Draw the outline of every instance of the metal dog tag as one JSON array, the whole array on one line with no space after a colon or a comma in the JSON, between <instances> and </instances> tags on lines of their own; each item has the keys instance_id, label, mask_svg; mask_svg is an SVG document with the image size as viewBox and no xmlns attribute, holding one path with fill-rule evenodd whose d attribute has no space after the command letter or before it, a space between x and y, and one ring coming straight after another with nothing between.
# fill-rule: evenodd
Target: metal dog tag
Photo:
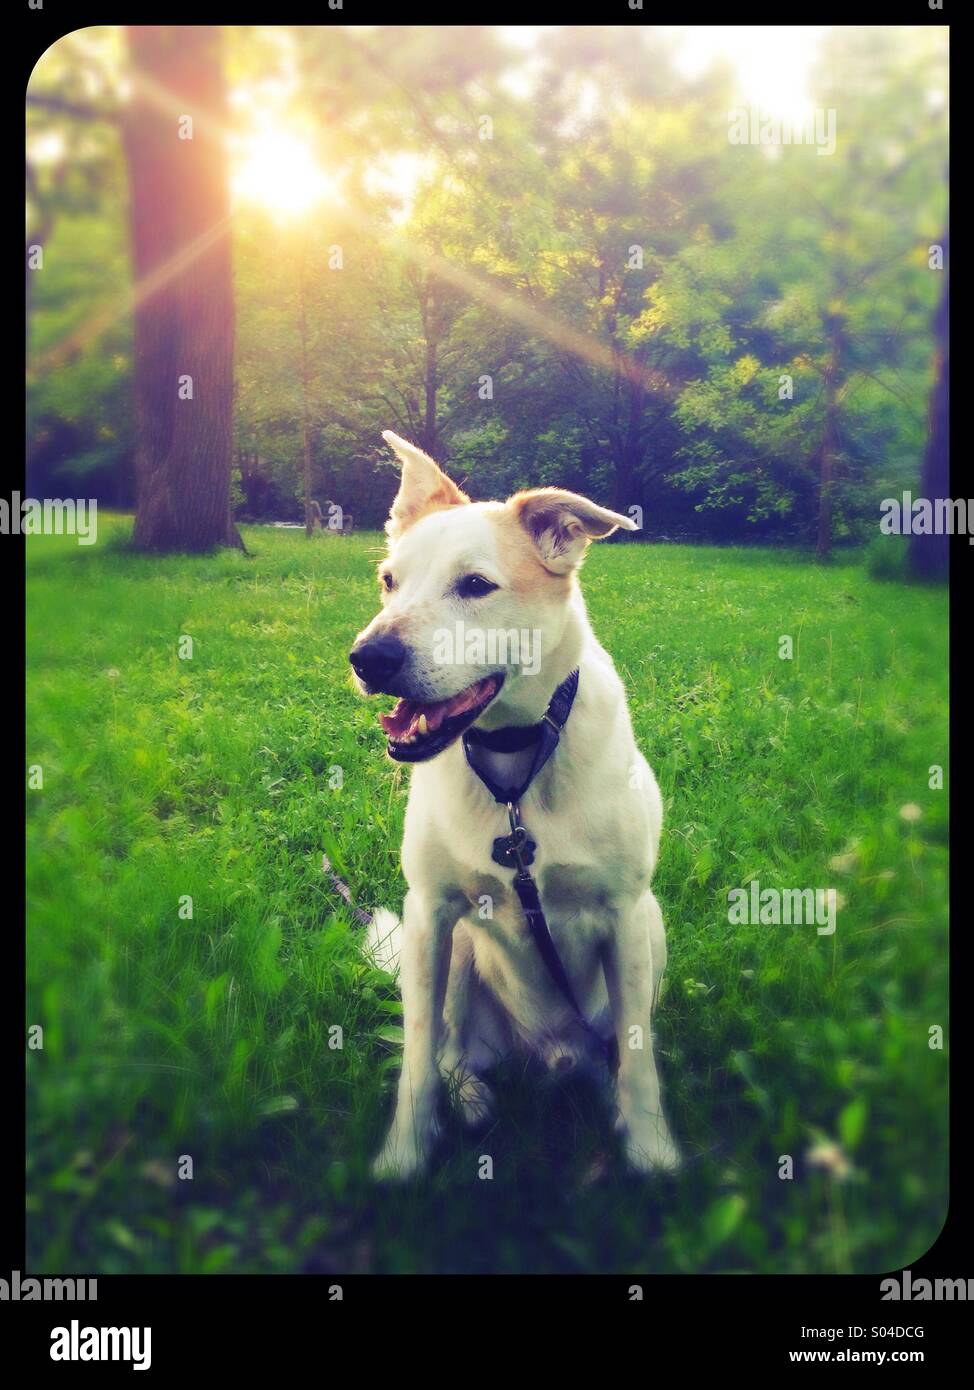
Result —
<instances>
[{"instance_id":1,"label":"metal dog tag","mask_svg":"<svg viewBox=\"0 0 974 1390\"><path fill-rule=\"evenodd\" d=\"M526 828L520 824L510 835L495 838L493 842L492 860L505 868L517 868L519 864L527 866L533 863L537 844L529 837Z\"/></svg>"}]
</instances>

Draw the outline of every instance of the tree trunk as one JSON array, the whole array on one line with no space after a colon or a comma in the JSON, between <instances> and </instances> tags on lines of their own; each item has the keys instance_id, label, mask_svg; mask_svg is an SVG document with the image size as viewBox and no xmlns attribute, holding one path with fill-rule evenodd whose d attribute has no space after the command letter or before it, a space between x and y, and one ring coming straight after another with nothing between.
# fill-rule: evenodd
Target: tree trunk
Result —
<instances>
[{"instance_id":1,"label":"tree trunk","mask_svg":"<svg viewBox=\"0 0 974 1390\"><path fill-rule=\"evenodd\" d=\"M623 514L628 514L628 509L635 504L636 473L643 460L642 426L646 400L646 390L638 380L630 379L625 382L625 391L627 399L627 418L625 432L620 439L617 453L613 505L615 510Z\"/></svg>"},{"instance_id":2,"label":"tree trunk","mask_svg":"<svg viewBox=\"0 0 974 1390\"><path fill-rule=\"evenodd\" d=\"M423 449L432 457L436 456L437 442L436 410L437 406L437 346L435 341L428 337L426 342L425 393L425 415Z\"/></svg>"},{"instance_id":3,"label":"tree trunk","mask_svg":"<svg viewBox=\"0 0 974 1390\"><path fill-rule=\"evenodd\" d=\"M841 372L842 322L839 312L834 312L831 317L830 330L830 351L825 373L825 418L820 453L820 468L818 514L817 555L821 558L829 554L832 546L832 491L837 453L839 445L838 406L839 381Z\"/></svg>"},{"instance_id":4,"label":"tree trunk","mask_svg":"<svg viewBox=\"0 0 974 1390\"><path fill-rule=\"evenodd\" d=\"M204 26L128 26L127 32L134 88L122 129L129 181L131 243L135 293L136 518L134 540L139 549L204 552L220 545L243 546L230 515L233 416L233 351L234 321L229 232L230 206L224 145L225 96L219 28ZM185 138L186 118L192 118L192 139Z\"/></svg>"},{"instance_id":5,"label":"tree trunk","mask_svg":"<svg viewBox=\"0 0 974 1390\"><path fill-rule=\"evenodd\" d=\"M316 520L312 503L312 458L309 411L310 378L307 337L306 291L306 263L307 243L306 238L302 245L299 275L299 329L301 356L302 461L303 499L306 537L313 537L316 529Z\"/></svg>"},{"instance_id":6,"label":"tree trunk","mask_svg":"<svg viewBox=\"0 0 974 1390\"><path fill-rule=\"evenodd\" d=\"M428 275L424 280L419 297L420 316L425 345L424 383L424 421L420 447L432 457L436 457L437 439L437 427L436 423L438 383L437 370L437 337L439 329L435 301L435 289Z\"/></svg>"},{"instance_id":7,"label":"tree trunk","mask_svg":"<svg viewBox=\"0 0 974 1390\"><path fill-rule=\"evenodd\" d=\"M948 345L949 323L949 287L947 275L947 239L945 235L942 243L944 250L944 280L941 297L933 317L934 353L935 376L928 407L928 432L921 469L920 496L932 501L950 496L949 463L949 364ZM940 580L947 578L949 564L949 534L911 535L909 557L911 570L918 578Z\"/></svg>"}]
</instances>

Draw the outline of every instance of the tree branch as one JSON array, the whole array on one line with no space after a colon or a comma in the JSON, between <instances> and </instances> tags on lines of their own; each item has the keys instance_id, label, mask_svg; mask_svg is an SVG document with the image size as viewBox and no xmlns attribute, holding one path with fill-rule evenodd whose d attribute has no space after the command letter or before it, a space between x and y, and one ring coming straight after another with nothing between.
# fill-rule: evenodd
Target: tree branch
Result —
<instances>
[{"instance_id":1,"label":"tree branch","mask_svg":"<svg viewBox=\"0 0 974 1390\"><path fill-rule=\"evenodd\" d=\"M119 112L92 106L88 104L67 99L52 94L28 93L26 100L28 105L81 119L117 123L120 119Z\"/></svg>"}]
</instances>

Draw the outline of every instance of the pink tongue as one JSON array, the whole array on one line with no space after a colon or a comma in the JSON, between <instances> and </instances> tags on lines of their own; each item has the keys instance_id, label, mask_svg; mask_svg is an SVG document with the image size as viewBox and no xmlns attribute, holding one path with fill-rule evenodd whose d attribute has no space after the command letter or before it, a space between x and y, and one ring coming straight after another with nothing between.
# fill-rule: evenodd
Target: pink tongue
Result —
<instances>
[{"instance_id":1,"label":"pink tongue","mask_svg":"<svg viewBox=\"0 0 974 1390\"><path fill-rule=\"evenodd\" d=\"M445 719L464 712L480 703L488 692L491 682L491 677L475 683L448 700L427 704L401 698L390 714L379 714L379 722L385 733L393 739L405 738L418 731L419 718L425 714L428 730L432 732L439 728Z\"/></svg>"}]
</instances>

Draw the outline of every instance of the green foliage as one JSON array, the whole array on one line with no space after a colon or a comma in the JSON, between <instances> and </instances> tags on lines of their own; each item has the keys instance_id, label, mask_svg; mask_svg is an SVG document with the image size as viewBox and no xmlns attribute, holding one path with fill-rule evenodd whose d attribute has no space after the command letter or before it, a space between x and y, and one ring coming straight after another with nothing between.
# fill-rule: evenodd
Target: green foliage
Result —
<instances>
[{"instance_id":1,"label":"green foliage","mask_svg":"<svg viewBox=\"0 0 974 1390\"><path fill-rule=\"evenodd\" d=\"M660 779L667 810L657 885L672 954L657 1028L668 1104L691 1161L666 1185L624 1176L600 1099L583 1086L550 1087L511 1068L489 1140L467 1138L450 1119L436 1174L404 1192L381 1192L368 1178L396 1071L401 1008L387 980L361 961L358 928L319 870L323 850L341 866L361 906L400 904L398 856L408 775L385 759L374 705L353 695L345 659L352 636L374 611L377 535L317 538L248 527L249 555L159 560L127 552L128 521L101 515L97 548L56 537L29 538L28 761L43 766L44 790L28 792L28 1021L44 1025L44 1050L28 1052L28 1267L37 1272L447 1271L770 1272L882 1271L913 1262L932 1244L946 1213L947 1061L927 1044L930 1025L946 1022L947 791L929 790L929 765L946 763L946 595L877 583L853 562L819 570L782 551L607 545L594 550L582 575L591 618L625 681L637 736ZM832 938L805 927L731 926L726 893L754 878L765 884L835 886L844 896ZM494 1158L493 1182L475 1177L485 1142ZM177 658L179 635L194 637L193 660ZM176 1177L180 1155L193 1157L193 1181ZM794 637L793 660L778 659L780 635ZM794 1157L794 1180L778 1177L782 1155Z\"/></svg>"},{"instance_id":2,"label":"green foliage","mask_svg":"<svg viewBox=\"0 0 974 1390\"><path fill-rule=\"evenodd\" d=\"M829 34L811 85L817 103L838 112L836 151L734 146L728 142L729 72L720 68L691 80L680 75L671 42L653 29L574 28L540 37L531 56L535 87L522 87L521 55L493 28L400 29L391 49L377 30L243 27L228 32L228 77L237 102L234 133L244 147L265 87L278 89L276 121L305 136L343 193L296 219L240 201L234 219L239 514L252 518L299 518L306 424L315 497L337 502L362 525L381 525L392 488L379 433L390 427L428 447L481 497L544 481L575 487L621 509L641 505L650 534L808 541L817 525L824 451L834 454L829 492L834 540L852 545L868 537L881 498L915 482L923 443L931 358L930 317L942 279L926 262L945 225L944 29L838 29ZM31 107L31 216L48 254L33 297L31 465L38 483L84 475L103 501L128 497L132 479L127 322L117 312L56 371L44 353L101 317L124 285L125 218L117 128ZM102 105L117 99L119 32L107 27L69 36L39 66L31 86L48 91L99 90ZM411 159L422 172L407 194L390 175Z\"/></svg>"},{"instance_id":3,"label":"green foliage","mask_svg":"<svg viewBox=\"0 0 974 1390\"><path fill-rule=\"evenodd\" d=\"M866 548L864 558L867 571L872 579L908 582L911 577L909 563L909 537L877 535Z\"/></svg>"},{"instance_id":4,"label":"green foliage","mask_svg":"<svg viewBox=\"0 0 974 1390\"><path fill-rule=\"evenodd\" d=\"M124 313L114 315L100 334L90 335L87 327L100 316L127 279L126 251L120 220L90 215L63 215L55 224L45 250L45 270L35 273L31 346L36 367L28 377L29 484L36 496L91 495L119 503L130 499L132 453L134 444L131 391L131 324ZM74 349L64 352L65 342Z\"/></svg>"}]
</instances>

